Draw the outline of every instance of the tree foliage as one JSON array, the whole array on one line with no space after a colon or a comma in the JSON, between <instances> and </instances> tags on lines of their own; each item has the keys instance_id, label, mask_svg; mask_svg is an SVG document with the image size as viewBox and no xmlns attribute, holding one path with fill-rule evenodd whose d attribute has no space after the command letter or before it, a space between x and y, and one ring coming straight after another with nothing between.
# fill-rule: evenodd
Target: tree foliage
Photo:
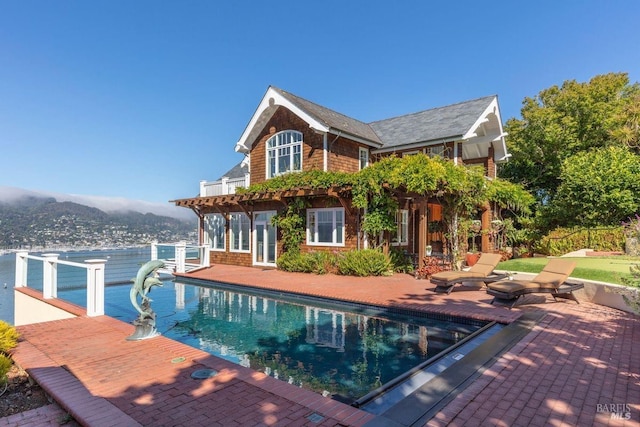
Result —
<instances>
[{"instance_id":1,"label":"tree foliage","mask_svg":"<svg viewBox=\"0 0 640 427\"><path fill-rule=\"evenodd\" d=\"M554 86L543 90L533 98L525 98L521 111L522 119L509 118L504 129L509 135L507 143L512 159L500 170L500 176L523 185L537 197L540 202L547 203L552 199L561 182L562 165L566 159L578 153L592 149L625 144L637 150L640 132L640 86L636 83L630 84L627 73L612 73L593 77L589 82L581 83L574 80L567 80L560 87Z\"/></svg>"},{"instance_id":2,"label":"tree foliage","mask_svg":"<svg viewBox=\"0 0 640 427\"><path fill-rule=\"evenodd\" d=\"M558 223L571 226L578 225L593 227L600 225L620 225L621 221L640 211L640 156L635 155L626 147L611 146L578 153L566 159L563 165L557 195L552 204L553 211Z\"/></svg>"}]
</instances>

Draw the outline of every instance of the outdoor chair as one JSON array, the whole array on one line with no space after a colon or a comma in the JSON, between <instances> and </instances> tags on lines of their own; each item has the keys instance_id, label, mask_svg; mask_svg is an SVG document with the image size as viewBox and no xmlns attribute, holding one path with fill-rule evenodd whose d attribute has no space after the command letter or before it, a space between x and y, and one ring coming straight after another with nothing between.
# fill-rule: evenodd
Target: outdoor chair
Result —
<instances>
[{"instance_id":1,"label":"outdoor chair","mask_svg":"<svg viewBox=\"0 0 640 427\"><path fill-rule=\"evenodd\" d=\"M573 291L584 288L584 284L580 282L573 282L567 280L576 266L576 262L562 259L551 259L540 273L532 279L528 280L506 280L494 282L487 285L487 293L495 297L490 304L496 303L506 305L511 309L521 296L531 293L551 293L555 301L558 298L570 299L579 304L579 302L573 293Z\"/></svg>"},{"instance_id":2,"label":"outdoor chair","mask_svg":"<svg viewBox=\"0 0 640 427\"><path fill-rule=\"evenodd\" d=\"M493 271L497 265L501 260L501 255L494 253L482 253L477 263L468 270L464 271L444 271L433 274L429 279L431 283L437 285L433 292L450 294L453 289L455 284L468 282L479 283L482 285L507 278L507 274L499 274Z\"/></svg>"}]
</instances>

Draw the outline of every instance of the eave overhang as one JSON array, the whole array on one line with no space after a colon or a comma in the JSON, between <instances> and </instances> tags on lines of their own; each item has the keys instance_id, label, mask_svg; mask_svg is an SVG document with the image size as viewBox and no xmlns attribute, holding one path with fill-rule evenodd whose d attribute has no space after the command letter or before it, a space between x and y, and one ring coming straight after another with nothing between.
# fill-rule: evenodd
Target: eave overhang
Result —
<instances>
[{"instance_id":1,"label":"eave overhang","mask_svg":"<svg viewBox=\"0 0 640 427\"><path fill-rule=\"evenodd\" d=\"M450 136L452 137L434 139L436 140L421 141L402 145L398 145L390 147L372 150L372 154L378 154L389 153L414 149L418 149L426 147L442 145L451 142L460 141L463 135Z\"/></svg>"},{"instance_id":2,"label":"eave overhang","mask_svg":"<svg viewBox=\"0 0 640 427\"><path fill-rule=\"evenodd\" d=\"M305 111L301 109L271 87L269 87L266 92L235 147L235 152L249 153L251 149L251 143L273 115L279 106L283 106L291 111L307 123L310 128L320 133L326 133L330 131L329 127L317 120Z\"/></svg>"},{"instance_id":3,"label":"eave overhang","mask_svg":"<svg viewBox=\"0 0 640 427\"><path fill-rule=\"evenodd\" d=\"M493 158L494 162L499 163L505 162L510 156L507 151L505 139L506 134L503 130L497 97L494 97L482 114L478 118L466 133L462 136L460 145L462 152L462 156L463 160L470 159L475 159L489 156L489 148L493 146Z\"/></svg>"}]
</instances>

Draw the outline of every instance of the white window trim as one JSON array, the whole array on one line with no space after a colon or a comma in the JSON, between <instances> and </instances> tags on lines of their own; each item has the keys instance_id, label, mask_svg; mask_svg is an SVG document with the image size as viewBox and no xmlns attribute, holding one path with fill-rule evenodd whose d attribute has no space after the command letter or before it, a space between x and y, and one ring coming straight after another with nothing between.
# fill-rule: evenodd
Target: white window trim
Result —
<instances>
[{"instance_id":1,"label":"white window trim","mask_svg":"<svg viewBox=\"0 0 640 427\"><path fill-rule=\"evenodd\" d=\"M396 220L397 227L396 232L396 236L393 241L391 245L398 246L404 246L408 245L409 218L409 211L405 209L401 209L397 211ZM402 227L405 231L403 233ZM402 238L403 236L404 240Z\"/></svg>"},{"instance_id":2,"label":"white window trim","mask_svg":"<svg viewBox=\"0 0 640 427\"><path fill-rule=\"evenodd\" d=\"M359 170L361 170L365 167L369 166L369 158L370 154L369 153L369 149L364 147L359 147L359 156L358 158ZM363 153L365 153L366 157L366 163L363 168L362 163L362 161L361 163Z\"/></svg>"},{"instance_id":3,"label":"white window trim","mask_svg":"<svg viewBox=\"0 0 640 427\"><path fill-rule=\"evenodd\" d=\"M230 214L229 221L229 238L230 248L229 252L242 253L251 253L251 243L252 239L251 226L251 221L249 217L245 213L241 212L235 212ZM247 232L248 232L248 249L233 249L233 228L234 216L243 216L246 218L249 225ZM239 237L240 248L242 245L242 240L243 236L242 232L242 228L240 228L240 239Z\"/></svg>"},{"instance_id":4,"label":"white window trim","mask_svg":"<svg viewBox=\"0 0 640 427\"><path fill-rule=\"evenodd\" d=\"M223 214L217 213L209 214L205 215L205 231L204 236L205 244L209 245L210 249L213 251L223 252L226 251L226 235L227 231L226 229L227 221ZM223 229L222 242L222 247L215 247L214 244L215 242L211 241L210 234L207 230L206 217L216 216L222 218L223 222L222 225Z\"/></svg>"},{"instance_id":5,"label":"white window trim","mask_svg":"<svg viewBox=\"0 0 640 427\"><path fill-rule=\"evenodd\" d=\"M422 151L418 150L413 150L415 151L410 151L402 153L402 157L413 155L419 154Z\"/></svg>"},{"instance_id":6,"label":"white window trim","mask_svg":"<svg viewBox=\"0 0 640 427\"><path fill-rule=\"evenodd\" d=\"M307 245L312 246L322 246L345 247L345 237L346 221L344 208L340 207L341 208L321 208L307 209L307 227L306 229ZM311 230L309 226L310 222L310 217L311 213L324 212L328 211L333 212L332 242L318 242L317 220L315 230ZM341 243L337 243L337 236L336 217L335 212L342 212L342 224ZM316 241L312 242L311 239L311 233L313 233Z\"/></svg>"},{"instance_id":7,"label":"white window trim","mask_svg":"<svg viewBox=\"0 0 640 427\"><path fill-rule=\"evenodd\" d=\"M277 246L277 226L271 224L271 218L278 213L275 211L258 211L253 213L253 219L251 231L252 236L251 241L253 255L252 256L252 265L265 266L276 266L277 264L278 253ZM276 237L275 245L274 262L258 262L257 259L258 255L257 251L258 247L256 243L258 238L257 224L265 222L266 228L273 227L274 233ZM265 220L258 220L259 215L265 215ZM265 241L268 247L269 242L270 241Z\"/></svg>"},{"instance_id":8,"label":"white window trim","mask_svg":"<svg viewBox=\"0 0 640 427\"><path fill-rule=\"evenodd\" d=\"M301 172L303 169L303 158L304 138L302 132L294 130L285 130L272 135L265 143L265 175L267 179L288 173L295 172ZM294 152L293 147L300 145L300 169L291 169L287 171L281 172L278 171L278 159L277 152L279 148L290 147L290 166L294 165ZM285 133L292 133L300 135L300 141L280 146L277 145L271 149L269 146L270 141ZM270 176L270 163L269 154L271 151L275 151L276 170L274 174Z\"/></svg>"}]
</instances>

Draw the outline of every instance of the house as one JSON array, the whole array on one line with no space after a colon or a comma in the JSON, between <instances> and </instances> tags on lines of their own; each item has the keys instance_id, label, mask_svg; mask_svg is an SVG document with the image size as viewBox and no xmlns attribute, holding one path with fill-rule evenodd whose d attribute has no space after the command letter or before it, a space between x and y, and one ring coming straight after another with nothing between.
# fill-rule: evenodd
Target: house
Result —
<instances>
[{"instance_id":1,"label":"house","mask_svg":"<svg viewBox=\"0 0 640 427\"><path fill-rule=\"evenodd\" d=\"M245 155L244 160L215 182L201 182L199 197L175 200L175 205L190 208L200 217L200 243L211 246L211 263L274 267L282 246L278 231L271 221L272 217L283 210L294 197L304 197L308 203L306 211L306 239L300 250L347 250L367 247L368 241L359 226L365 212L353 208L348 193L335 189L305 189L257 194L236 194L236 188L262 182L285 173L316 170L354 173L385 156L405 156L418 153L444 157L459 165L482 165L488 178L496 177L496 165L508 159L497 96L489 96L451 105L369 123L365 123L272 86L267 90L234 149ZM441 216L440 206L432 201L406 198L401 201L397 217L398 229L393 244L421 258L427 244L432 244L435 251L442 250L442 233L436 226ZM489 208L482 215L483 228L487 228L492 218ZM481 241L483 250L491 250L491 243L485 235Z\"/></svg>"}]
</instances>

